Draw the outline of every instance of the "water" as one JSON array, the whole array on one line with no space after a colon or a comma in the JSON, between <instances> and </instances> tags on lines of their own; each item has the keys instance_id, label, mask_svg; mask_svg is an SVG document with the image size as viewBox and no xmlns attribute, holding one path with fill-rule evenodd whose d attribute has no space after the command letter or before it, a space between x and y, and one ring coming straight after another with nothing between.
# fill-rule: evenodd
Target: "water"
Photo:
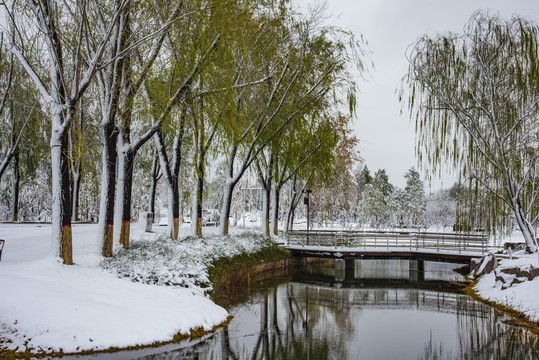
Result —
<instances>
[{"instance_id":1,"label":"water","mask_svg":"<svg viewBox=\"0 0 539 360\"><path fill-rule=\"evenodd\" d=\"M425 274L414 271L407 260L364 260L355 262L355 269L344 269L343 263L327 263L307 266L277 285L262 286L250 294L248 299L229 307L229 311L234 317L228 326L202 339L136 352L117 354L121 358L162 359L473 359L539 359L539 344L536 335L510 324L511 320L504 315L464 294L457 283L463 278L451 270L455 266L446 264L425 263Z\"/></svg>"}]
</instances>

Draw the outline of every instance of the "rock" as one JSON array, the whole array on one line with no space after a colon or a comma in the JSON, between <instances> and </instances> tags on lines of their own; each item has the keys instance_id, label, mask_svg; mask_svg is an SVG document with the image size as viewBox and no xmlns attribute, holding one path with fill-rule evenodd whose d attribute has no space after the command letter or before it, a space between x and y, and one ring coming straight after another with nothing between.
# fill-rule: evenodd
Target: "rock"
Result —
<instances>
[{"instance_id":1,"label":"rock","mask_svg":"<svg viewBox=\"0 0 539 360\"><path fill-rule=\"evenodd\" d=\"M496 270L499 272L510 275L521 276L520 274L521 270L520 268L515 266L516 267L509 267L497 268Z\"/></svg>"},{"instance_id":2,"label":"rock","mask_svg":"<svg viewBox=\"0 0 539 360\"><path fill-rule=\"evenodd\" d=\"M530 281L534 279L539 276L539 267L536 267L532 265L525 265L520 267L519 272L519 277L523 277Z\"/></svg>"},{"instance_id":3,"label":"rock","mask_svg":"<svg viewBox=\"0 0 539 360\"><path fill-rule=\"evenodd\" d=\"M514 285L518 284L535 279L537 277L539 277L539 268L531 265L523 265L525 266L515 267L517 266L511 267L498 268L494 269L496 281L496 287L501 285L501 289L504 290Z\"/></svg>"},{"instance_id":4,"label":"rock","mask_svg":"<svg viewBox=\"0 0 539 360\"><path fill-rule=\"evenodd\" d=\"M519 269L515 267L513 268L501 268L503 269L498 268L494 270L496 282L501 281L502 285L511 284L512 280L518 276Z\"/></svg>"},{"instance_id":5,"label":"rock","mask_svg":"<svg viewBox=\"0 0 539 360\"><path fill-rule=\"evenodd\" d=\"M470 273L474 273L481 261L481 258L472 258L470 261Z\"/></svg>"},{"instance_id":6,"label":"rock","mask_svg":"<svg viewBox=\"0 0 539 360\"><path fill-rule=\"evenodd\" d=\"M518 251L517 248L521 248L519 249L521 250L525 249L526 244L524 243L513 243L507 242L503 244L504 250L506 250L510 249L514 251Z\"/></svg>"},{"instance_id":7,"label":"rock","mask_svg":"<svg viewBox=\"0 0 539 360\"><path fill-rule=\"evenodd\" d=\"M504 290L514 285L516 285L528 281L528 279L524 277L514 277L510 282L506 283L503 284L501 289Z\"/></svg>"},{"instance_id":8,"label":"rock","mask_svg":"<svg viewBox=\"0 0 539 360\"><path fill-rule=\"evenodd\" d=\"M527 247L525 243L520 243L515 247L514 252L523 251L524 251L528 248Z\"/></svg>"},{"instance_id":9,"label":"rock","mask_svg":"<svg viewBox=\"0 0 539 360\"><path fill-rule=\"evenodd\" d=\"M480 264L476 267L476 268L473 275L475 278L481 277L481 276L491 272L497 267L497 261L495 256L491 253L489 253L482 257Z\"/></svg>"}]
</instances>

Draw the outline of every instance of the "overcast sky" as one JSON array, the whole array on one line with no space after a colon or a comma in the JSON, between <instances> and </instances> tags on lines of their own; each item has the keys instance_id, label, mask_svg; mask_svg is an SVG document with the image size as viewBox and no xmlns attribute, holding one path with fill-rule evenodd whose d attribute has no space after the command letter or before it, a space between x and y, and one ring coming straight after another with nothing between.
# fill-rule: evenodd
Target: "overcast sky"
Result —
<instances>
[{"instance_id":1,"label":"overcast sky","mask_svg":"<svg viewBox=\"0 0 539 360\"><path fill-rule=\"evenodd\" d=\"M361 154L372 173L378 169L386 168L390 182L402 188L405 183L403 176L407 169L413 166L418 167L415 155L415 133L414 124L410 122L408 113L400 114L401 106L395 93L396 88L400 86L400 80L407 70L407 62L404 55L408 46L425 33L433 34L447 31L460 32L472 13L479 9L489 9L497 12L503 17L509 18L513 14L525 16L535 21L539 21L539 0L379 0L327 0L327 12L331 17L328 22L352 30L358 34L363 34L367 41L375 67L367 81L359 80L360 90L358 115L354 126L361 143L360 148ZM450 187L455 180L455 176L445 175L442 180L433 182L433 189ZM315 3L315 0L299 0L302 5Z\"/></svg>"}]
</instances>

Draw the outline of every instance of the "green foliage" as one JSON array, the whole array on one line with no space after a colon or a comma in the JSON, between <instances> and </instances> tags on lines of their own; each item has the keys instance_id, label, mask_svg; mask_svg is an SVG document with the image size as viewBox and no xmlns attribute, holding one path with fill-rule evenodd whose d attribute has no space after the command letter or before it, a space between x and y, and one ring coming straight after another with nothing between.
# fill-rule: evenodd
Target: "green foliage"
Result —
<instances>
[{"instance_id":1,"label":"green foliage","mask_svg":"<svg viewBox=\"0 0 539 360\"><path fill-rule=\"evenodd\" d=\"M222 257L214 260L208 270L208 278L213 286L215 296L222 302L228 302L226 290L238 292L241 289L248 288L250 279L255 277L255 267L261 264L283 259L287 259L291 257L289 250L268 239L267 238L265 246L255 253L248 253L244 252L232 257ZM229 272L238 272L235 278L229 277ZM224 284L223 279L228 277Z\"/></svg>"},{"instance_id":2,"label":"green foliage","mask_svg":"<svg viewBox=\"0 0 539 360\"><path fill-rule=\"evenodd\" d=\"M367 166L366 164L363 169L361 171L358 178L358 190L361 194L365 189L367 185L372 183L373 179Z\"/></svg>"},{"instance_id":3,"label":"green foliage","mask_svg":"<svg viewBox=\"0 0 539 360\"><path fill-rule=\"evenodd\" d=\"M235 267L246 269L259 264L276 260L284 259L290 257L290 253L289 250L273 242L268 240L267 245L255 253L244 253L231 257L225 257L214 260L208 270L209 278L212 282L229 269Z\"/></svg>"}]
</instances>

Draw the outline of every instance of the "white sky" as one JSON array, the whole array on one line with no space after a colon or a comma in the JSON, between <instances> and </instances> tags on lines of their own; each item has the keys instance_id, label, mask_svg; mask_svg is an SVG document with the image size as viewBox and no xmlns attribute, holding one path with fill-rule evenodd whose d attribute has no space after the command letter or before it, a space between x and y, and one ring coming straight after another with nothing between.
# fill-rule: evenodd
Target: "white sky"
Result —
<instances>
[{"instance_id":1,"label":"white sky","mask_svg":"<svg viewBox=\"0 0 539 360\"><path fill-rule=\"evenodd\" d=\"M372 173L381 167L386 169L391 183L402 188L405 183L403 176L407 169L413 166L417 168L417 162L415 156L415 133L414 124L410 122L408 112L400 116L401 107L395 91L400 85L400 80L407 70L407 62L404 55L408 46L425 33L433 34L446 31L461 32L463 27L473 12L479 9L488 9L498 12L503 17L509 18L513 14L519 14L535 21L539 20L539 0L361 0L327 0L327 12L331 17L328 22L343 27L365 36L375 67L367 81L359 80L360 91L358 115L355 124L356 133L361 142L360 147L361 154ZM456 178L451 175L445 175L442 180L433 181L432 189L449 188ZM319 3L314 0L299 0L300 5Z\"/></svg>"}]
</instances>

